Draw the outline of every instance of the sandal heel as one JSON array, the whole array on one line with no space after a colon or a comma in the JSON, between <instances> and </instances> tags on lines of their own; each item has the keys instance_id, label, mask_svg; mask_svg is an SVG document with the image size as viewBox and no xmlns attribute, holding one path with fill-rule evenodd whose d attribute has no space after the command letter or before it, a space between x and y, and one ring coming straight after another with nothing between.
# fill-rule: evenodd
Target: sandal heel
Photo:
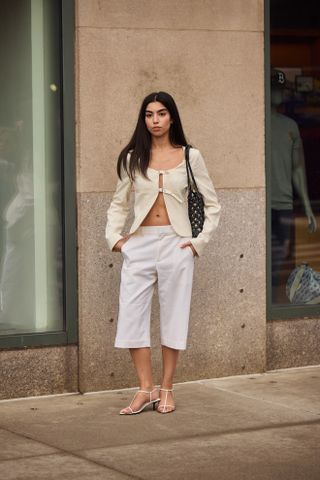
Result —
<instances>
[{"instance_id":1,"label":"sandal heel","mask_svg":"<svg viewBox=\"0 0 320 480\"><path fill-rule=\"evenodd\" d=\"M134 397L129 406L125 408L120 411L120 415L132 415L141 413L144 410L151 404L154 411L156 407L156 405L160 400L160 398L153 400L151 400L151 396L154 391L158 389L156 388L155 387L152 391L140 390L138 390L134 396ZM134 410L132 409L132 405L136 396L139 392L150 395L149 396L149 401L145 402L138 410Z\"/></svg>"},{"instance_id":2,"label":"sandal heel","mask_svg":"<svg viewBox=\"0 0 320 480\"><path fill-rule=\"evenodd\" d=\"M156 410L160 402L160 400L156 400L153 404L153 411Z\"/></svg>"}]
</instances>

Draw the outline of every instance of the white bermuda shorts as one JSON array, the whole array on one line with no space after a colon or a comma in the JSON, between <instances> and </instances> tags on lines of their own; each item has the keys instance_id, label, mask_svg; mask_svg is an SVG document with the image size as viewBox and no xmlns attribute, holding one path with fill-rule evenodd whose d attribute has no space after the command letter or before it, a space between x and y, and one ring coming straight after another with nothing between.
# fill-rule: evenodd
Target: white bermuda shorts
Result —
<instances>
[{"instance_id":1,"label":"white bermuda shorts","mask_svg":"<svg viewBox=\"0 0 320 480\"><path fill-rule=\"evenodd\" d=\"M131 348L150 347L150 326L151 304L154 287L157 281L160 307L160 326L161 344L176 349L186 350L194 265L194 256L190 247L180 248L181 243L188 242L188 238L178 236L170 225L164 226L140 227L124 244L122 248L123 262L121 273L121 277L119 301L119 309L115 347L122 348Z\"/></svg>"}]
</instances>

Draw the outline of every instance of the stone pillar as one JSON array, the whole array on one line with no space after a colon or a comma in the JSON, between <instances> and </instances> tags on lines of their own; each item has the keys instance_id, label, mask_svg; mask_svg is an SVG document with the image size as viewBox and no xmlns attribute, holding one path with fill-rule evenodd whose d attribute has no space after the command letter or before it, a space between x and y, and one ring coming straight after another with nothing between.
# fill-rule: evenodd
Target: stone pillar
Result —
<instances>
[{"instance_id":1,"label":"stone pillar","mask_svg":"<svg viewBox=\"0 0 320 480\"><path fill-rule=\"evenodd\" d=\"M116 160L120 150L128 141L136 122L139 107L144 96L153 91L164 90L172 94L177 103L188 140L202 151L222 205L221 224L204 256L197 260L190 327L189 349L181 354L175 381L179 381L263 371L265 367L266 326L265 221L264 90L263 0L211 0L198 2L193 0L129 0L77 0L77 180L79 239L80 388L82 392L134 386L137 382L128 351L113 349L115 332L121 259L119 254L109 252L104 237L106 214L116 183ZM159 382L160 360L157 304L153 309L152 337L155 380Z\"/></svg>"}]
</instances>

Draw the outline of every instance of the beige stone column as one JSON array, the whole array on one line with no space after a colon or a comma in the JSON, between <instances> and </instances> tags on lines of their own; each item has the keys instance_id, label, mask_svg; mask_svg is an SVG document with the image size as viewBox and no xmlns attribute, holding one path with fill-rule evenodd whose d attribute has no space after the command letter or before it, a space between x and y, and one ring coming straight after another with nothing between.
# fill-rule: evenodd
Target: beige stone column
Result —
<instances>
[{"instance_id":1,"label":"beige stone column","mask_svg":"<svg viewBox=\"0 0 320 480\"><path fill-rule=\"evenodd\" d=\"M101 390L137 385L128 351L113 349L115 332L121 259L119 255L109 252L104 237L106 214L116 183L116 160L120 150L132 134L141 101L150 91L165 90L172 94L177 101L188 140L200 149L204 156L222 204L221 224L204 256L197 260L190 327L189 349L181 354L176 381L263 371L265 367L266 321L265 302L265 216L263 0L258 0L132 0L77 0L77 169L79 261L79 299L80 391ZM154 369L159 382L160 360L157 306L154 302L152 328Z\"/></svg>"}]
</instances>

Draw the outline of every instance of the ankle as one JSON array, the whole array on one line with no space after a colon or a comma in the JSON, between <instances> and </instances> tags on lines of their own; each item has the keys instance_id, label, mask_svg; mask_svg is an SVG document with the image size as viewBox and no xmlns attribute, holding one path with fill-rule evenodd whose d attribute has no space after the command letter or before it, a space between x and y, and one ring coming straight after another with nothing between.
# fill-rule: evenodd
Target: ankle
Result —
<instances>
[{"instance_id":1,"label":"ankle","mask_svg":"<svg viewBox=\"0 0 320 480\"><path fill-rule=\"evenodd\" d=\"M150 392L154 390L155 388L156 387L152 384L148 384L150 383L146 384L141 384L139 388L141 390L147 391Z\"/></svg>"},{"instance_id":2,"label":"ankle","mask_svg":"<svg viewBox=\"0 0 320 480\"><path fill-rule=\"evenodd\" d=\"M162 383L160 388L166 390L172 390L173 388L173 384L171 383Z\"/></svg>"}]
</instances>

